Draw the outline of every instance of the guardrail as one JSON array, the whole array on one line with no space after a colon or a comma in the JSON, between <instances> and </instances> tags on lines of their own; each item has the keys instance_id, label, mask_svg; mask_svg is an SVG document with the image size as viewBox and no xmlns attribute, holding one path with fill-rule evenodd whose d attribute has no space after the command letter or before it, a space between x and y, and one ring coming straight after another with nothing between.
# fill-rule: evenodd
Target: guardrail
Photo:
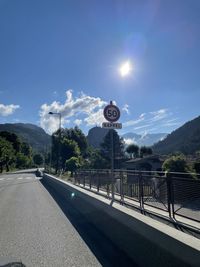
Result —
<instances>
[{"instance_id":1,"label":"guardrail","mask_svg":"<svg viewBox=\"0 0 200 267\"><path fill-rule=\"evenodd\" d=\"M78 218L76 230L81 229L78 227L84 227L84 231L80 231L88 241L95 236L93 234L89 235L89 239L87 237L93 225L103 237L111 241L114 246L125 254L125 256L133 261L133 266L137 265L142 267L151 266L173 267L178 266L190 266L199 267L200 257L200 243L198 239L192 236L189 236L182 232L177 232L177 230L164 224L158 222L120 205L111 205L112 201L84 189L89 189L89 180L85 180L85 187L80 183L81 188L78 186L45 173L41 182L54 198L66 214L69 220L75 213L75 219L71 221L73 225ZM107 194L107 189L103 184L99 183L99 194L103 193ZM96 183L91 179L91 190L97 191ZM84 176L78 178L79 182L83 182ZM87 170L87 175L96 173L94 171L88 172ZM92 248L94 248L95 238L92 243ZM111 189L110 182L108 182L109 190ZM109 171L102 174L108 175ZM86 229L84 225L90 226ZM119 197L118 192L115 197ZM98 182L98 177L95 181ZM85 221L88 223L81 223ZM109 194L111 198L111 192Z\"/></svg>"},{"instance_id":2,"label":"guardrail","mask_svg":"<svg viewBox=\"0 0 200 267\"><path fill-rule=\"evenodd\" d=\"M200 180L192 177L193 174L187 173L170 173L160 172L142 171L120 170L115 170L113 174L110 170L81 170L75 173L75 184L78 184L90 190L96 191L97 193L106 195L107 197L111 198L112 181L114 181L115 199L120 201L121 203L125 203L134 206L134 202L139 204L135 206L143 212L147 211L147 207L156 208L167 212L170 218L176 218L176 215L184 217L194 221L200 222Z\"/></svg>"}]
</instances>

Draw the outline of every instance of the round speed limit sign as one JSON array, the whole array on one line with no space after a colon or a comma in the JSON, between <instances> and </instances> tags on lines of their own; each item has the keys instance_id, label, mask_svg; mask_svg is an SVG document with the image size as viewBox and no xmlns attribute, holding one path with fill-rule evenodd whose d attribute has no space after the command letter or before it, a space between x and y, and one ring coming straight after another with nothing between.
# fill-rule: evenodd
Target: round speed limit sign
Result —
<instances>
[{"instance_id":1,"label":"round speed limit sign","mask_svg":"<svg viewBox=\"0 0 200 267\"><path fill-rule=\"evenodd\" d=\"M114 105L110 104L111 105L107 105L104 109L104 116L107 121L111 122L115 122L119 120L120 116L120 111L118 107Z\"/></svg>"}]
</instances>

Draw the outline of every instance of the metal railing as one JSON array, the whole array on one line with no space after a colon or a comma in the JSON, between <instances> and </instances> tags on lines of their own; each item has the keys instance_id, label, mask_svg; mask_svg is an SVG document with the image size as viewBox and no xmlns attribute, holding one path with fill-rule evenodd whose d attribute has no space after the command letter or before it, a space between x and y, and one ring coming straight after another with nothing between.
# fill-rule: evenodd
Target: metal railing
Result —
<instances>
[{"instance_id":1,"label":"metal railing","mask_svg":"<svg viewBox=\"0 0 200 267\"><path fill-rule=\"evenodd\" d=\"M133 206L143 212L151 210L155 212L158 209L168 214L169 217L174 219L178 216L184 217L197 222L200 222L200 179L195 179L191 173L172 173L145 171L119 170L114 170L114 182L115 196L114 200ZM112 172L109 170L81 170L75 173L75 183L89 190L92 190L109 198L111 198L112 181Z\"/></svg>"}]
</instances>

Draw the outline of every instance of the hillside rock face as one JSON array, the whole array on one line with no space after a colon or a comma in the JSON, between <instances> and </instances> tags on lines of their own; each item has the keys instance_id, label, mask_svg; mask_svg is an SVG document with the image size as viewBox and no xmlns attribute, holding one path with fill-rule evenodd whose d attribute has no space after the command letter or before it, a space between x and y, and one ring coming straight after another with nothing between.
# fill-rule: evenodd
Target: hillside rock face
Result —
<instances>
[{"instance_id":1,"label":"hillside rock face","mask_svg":"<svg viewBox=\"0 0 200 267\"><path fill-rule=\"evenodd\" d=\"M181 152L185 154L193 154L197 151L200 150L200 116L186 123L182 126L174 131L170 134L162 141L159 142L153 146L153 151L157 153L163 154L167 154L175 152Z\"/></svg>"},{"instance_id":2,"label":"hillside rock face","mask_svg":"<svg viewBox=\"0 0 200 267\"><path fill-rule=\"evenodd\" d=\"M130 143L134 143L140 146L144 145L148 146L152 146L153 144L166 137L167 134L166 133L162 133L150 134L141 135L134 133L129 132L121 136L124 140L126 145L129 145ZM100 148L100 144L102 143L104 138L108 132L110 130L99 127L95 127L89 130L87 138L89 145L93 146L95 148Z\"/></svg>"},{"instance_id":3,"label":"hillside rock face","mask_svg":"<svg viewBox=\"0 0 200 267\"><path fill-rule=\"evenodd\" d=\"M104 138L108 132L110 130L99 127L94 127L89 130L87 138L88 142L89 145L95 148L100 148L100 144L102 143Z\"/></svg>"},{"instance_id":4,"label":"hillside rock face","mask_svg":"<svg viewBox=\"0 0 200 267\"><path fill-rule=\"evenodd\" d=\"M10 124L12 123L8 123L4 124L0 124L0 132L3 131L7 131L13 133L14 133L19 136L22 140L22 141L26 142L32 147L35 152L42 152L46 151L46 149L50 148L51 142L51 136L46 133L42 128L32 124L20 123L16 123Z\"/></svg>"}]
</instances>

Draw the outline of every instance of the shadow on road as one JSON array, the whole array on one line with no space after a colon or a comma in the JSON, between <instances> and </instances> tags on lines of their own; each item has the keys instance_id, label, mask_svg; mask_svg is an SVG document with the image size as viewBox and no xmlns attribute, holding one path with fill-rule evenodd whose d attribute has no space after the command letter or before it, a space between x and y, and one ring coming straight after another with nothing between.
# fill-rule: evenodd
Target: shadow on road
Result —
<instances>
[{"instance_id":1,"label":"shadow on road","mask_svg":"<svg viewBox=\"0 0 200 267\"><path fill-rule=\"evenodd\" d=\"M87 245L98 260L102 266L110 266L121 267L119 266L133 267L138 266L118 247L109 239L93 224L84 216L71 205L70 201L66 198L58 193L44 178L40 180L41 183L51 195L56 202L62 210L65 215L72 224Z\"/></svg>"}]
</instances>

